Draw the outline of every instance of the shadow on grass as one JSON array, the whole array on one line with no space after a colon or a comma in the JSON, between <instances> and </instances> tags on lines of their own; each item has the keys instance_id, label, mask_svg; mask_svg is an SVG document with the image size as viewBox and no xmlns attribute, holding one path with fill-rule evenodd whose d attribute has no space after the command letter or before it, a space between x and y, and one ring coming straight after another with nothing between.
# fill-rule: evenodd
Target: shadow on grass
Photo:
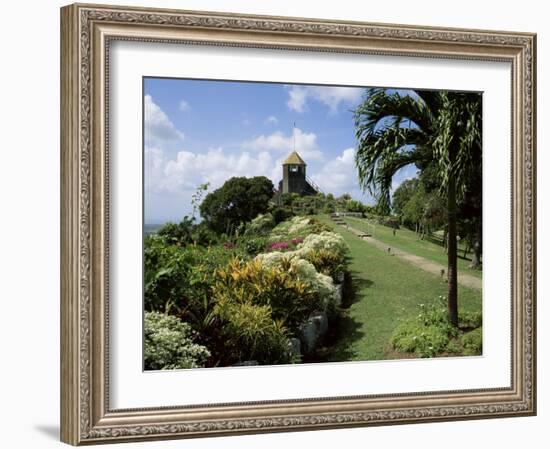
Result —
<instances>
[{"instance_id":1,"label":"shadow on grass","mask_svg":"<svg viewBox=\"0 0 550 449\"><path fill-rule=\"evenodd\" d=\"M426 234L424 237L425 240L437 245L444 249L444 246L443 239L429 234ZM466 255L464 255L464 250L458 249L457 252L457 258L467 261L471 261L473 259L472 258Z\"/></svg>"},{"instance_id":2,"label":"shadow on grass","mask_svg":"<svg viewBox=\"0 0 550 449\"><path fill-rule=\"evenodd\" d=\"M364 295L363 290L368 288L373 285L373 281L372 281L361 276L364 274L354 271L351 272L346 272L344 279L344 296L342 300L341 308L346 309L350 307L353 304L363 299Z\"/></svg>"},{"instance_id":3,"label":"shadow on grass","mask_svg":"<svg viewBox=\"0 0 550 449\"><path fill-rule=\"evenodd\" d=\"M333 320L322 346L315 353L303 361L307 363L326 362L334 362L355 360L356 356L353 343L363 338L365 334L361 329L363 324L351 316L348 309L351 305L364 299L367 289L374 284L371 280L363 278L361 274L356 272L347 272L344 281L344 297L341 306L338 310L336 316Z\"/></svg>"}]
</instances>

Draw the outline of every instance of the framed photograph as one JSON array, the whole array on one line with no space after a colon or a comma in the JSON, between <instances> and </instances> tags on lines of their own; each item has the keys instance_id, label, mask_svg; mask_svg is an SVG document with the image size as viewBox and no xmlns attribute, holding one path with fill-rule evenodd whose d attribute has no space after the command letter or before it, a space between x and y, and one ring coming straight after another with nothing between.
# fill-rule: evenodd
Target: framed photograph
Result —
<instances>
[{"instance_id":1,"label":"framed photograph","mask_svg":"<svg viewBox=\"0 0 550 449\"><path fill-rule=\"evenodd\" d=\"M61 440L72 445L531 415L536 414L536 238L535 133L536 35L527 33L458 29L76 4L61 8Z\"/></svg>"}]
</instances>

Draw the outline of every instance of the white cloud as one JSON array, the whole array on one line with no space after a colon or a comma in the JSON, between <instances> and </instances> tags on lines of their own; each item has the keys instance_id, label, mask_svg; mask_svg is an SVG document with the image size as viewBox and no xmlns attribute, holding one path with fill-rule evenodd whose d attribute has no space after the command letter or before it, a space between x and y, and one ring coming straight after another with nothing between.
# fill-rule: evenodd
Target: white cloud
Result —
<instances>
[{"instance_id":1,"label":"white cloud","mask_svg":"<svg viewBox=\"0 0 550 449\"><path fill-rule=\"evenodd\" d=\"M289 98L287 102L287 106L292 110L301 113L305 112L306 108L307 92L307 88L305 87L293 86L288 90Z\"/></svg>"},{"instance_id":2,"label":"white cloud","mask_svg":"<svg viewBox=\"0 0 550 449\"><path fill-rule=\"evenodd\" d=\"M144 111L145 139L146 143L161 144L168 142L175 142L183 140L184 134L178 130L161 108L155 103L150 95L145 95Z\"/></svg>"},{"instance_id":3,"label":"white cloud","mask_svg":"<svg viewBox=\"0 0 550 449\"><path fill-rule=\"evenodd\" d=\"M188 102L182 99L179 104L179 110L185 112L189 111L191 108Z\"/></svg>"},{"instance_id":4,"label":"white cloud","mask_svg":"<svg viewBox=\"0 0 550 449\"><path fill-rule=\"evenodd\" d=\"M354 106L362 99L363 89L351 87L311 86L293 86L288 89L289 98L287 102L287 106L298 113L302 113L308 110L308 101L317 101L327 106L332 114L338 112L340 103L349 106Z\"/></svg>"},{"instance_id":5,"label":"white cloud","mask_svg":"<svg viewBox=\"0 0 550 449\"><path fill-rule=\"evenodd\" d=\"M332 193L337 196L346 193L351 193L352 190L357 190L359 187L356 169L354 159L355 152L354 148L347 148L340 155L324 164L321 169L311 176L314 181L318 184L325 193Z\"/></svg>"},{"instance_id":6,"label":"white cloud","mask_svg":"<svg viewBox=\"0 0 550 449\"><path fill-rule=\"evenodd\" d=\"M265 121L266 123L276 125L280 122L279 121L276 116L271 115L273 116L269 116Z\"/></svg>"},{"instance_id":7,"label":"white cloud","mask_svg":"<svg viewBox=\"0 0 550 449\"><path fill-rule=\"evenodd\" d=\"M286 135L280 131L267 135L261 135L252 140L248 141L243 144L244 148L259 151L278 152L276 153L287 154L295 149L305 160L319 161L324 159L317 143L317 137L315 133L307 133L298 128L294 128L292 135Z\"/></svg>"},{"instance_id":8,"label":"white cloud","mask_svg":"<svg viewBox=\"0 0 550 449\"><path fill-rule=\"evenodd\" d=\"M359 185L358 174L355 164L355 148L347 148L339 155L325 163L320 169L311 174L311 178L316 182L325 194L331 193L337 197L345 193L349 194L355 199L361 201L366 204L374 204L374 200L370 194L363 191Z\"/></svg>"},{"instance_id":9,"label":"white cloud","mask_svg":"<svg viewBox=\"0 0 550 449\"><path fill-rule=\"evenodd\" d=\"M185 150L178 152L174 158L167 157L162 150L153 147L145 149L145 188L147 193L168 195L190 196L200 184L209 182L211 190L221 186L228 179L234 176L267 176L275 183L279 181L278 177L281 171L279 161L274 160L271 154L267 152L262 152L252 155L246 151L239 154L226 153L222 148L213 148L204 153L195 153Z\"/></svg>"},{"instance_id":10,"label":"white cloud","mask_svg":"<svg viewBox=\"0 0 550 449\"><path fill-rule=\"evenodd\" d=\"M363 192L359 183L358 172L355 163L355 148L347 148L338 156L328 161L318 170L310 174L311 178L318 184L325 193L331 193L338 196L348 192L354 198L369 204L374 204L375 202L372 196L367 192ZM405 166L394 175L392 183L391 192L393 192L403 181L417 177L417 169L415 164Z\"/></svg>"}]
</instances>

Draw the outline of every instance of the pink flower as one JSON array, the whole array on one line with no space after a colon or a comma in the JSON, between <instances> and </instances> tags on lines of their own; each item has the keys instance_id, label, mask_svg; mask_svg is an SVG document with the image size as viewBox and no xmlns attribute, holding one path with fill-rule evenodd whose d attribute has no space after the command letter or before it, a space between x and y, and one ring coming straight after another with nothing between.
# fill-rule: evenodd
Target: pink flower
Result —
<instances>
[{"instance_id":1,"label":"pink flower","mask_svg":"<svg viewBox=\"0 0 550 449\"><path fill-rule=\"evenodd\" d=\"M285 250L289 248L289 243L285 241L280 241L282 242L276 242L269 245L269 250L272 251Z\"/></svg>"}]
</instances>

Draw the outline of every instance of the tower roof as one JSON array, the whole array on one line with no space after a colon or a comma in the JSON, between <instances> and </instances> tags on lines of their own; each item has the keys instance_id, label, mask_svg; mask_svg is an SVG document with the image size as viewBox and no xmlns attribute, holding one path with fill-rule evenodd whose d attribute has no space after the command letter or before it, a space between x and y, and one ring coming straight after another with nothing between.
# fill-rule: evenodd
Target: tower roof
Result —
<instances>
[{"instance_id":1,"label":"tower roof","mask_svg":"<svg viewBox=\"0 0 550 449\"><path fill-rule=\"evenodd\" d=\"M290 153L283 163L283 165L306 165L306 164L296 151L292 151L294 152Z\"/></svg>"}]
</instances>

